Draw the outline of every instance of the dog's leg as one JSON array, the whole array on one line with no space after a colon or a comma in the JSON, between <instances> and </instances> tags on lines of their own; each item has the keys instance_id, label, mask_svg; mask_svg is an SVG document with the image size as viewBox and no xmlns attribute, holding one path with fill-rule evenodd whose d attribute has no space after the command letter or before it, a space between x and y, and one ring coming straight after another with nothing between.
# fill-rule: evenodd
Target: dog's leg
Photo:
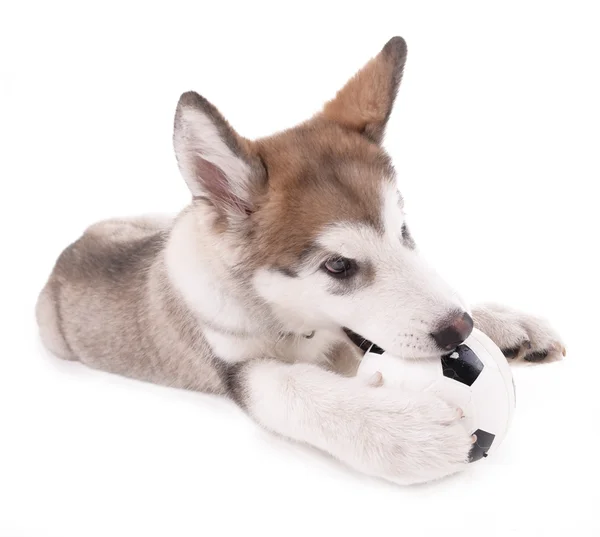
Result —
<instances>
[{"instance_id":1,"label":"dog's leg","mask_svg":"<svg viewBox=\"0 0 600 537\"><path fill-rule=\"evenodd\" d=\"M232 366L228 379L229 390L232 396L259 424L278 434L319 448L359 471L395 482L405 484L428 481L454 473L464 467L473 440L461 423L462 411L449 405L434 395L388 388L380 378L364 379L343 377L311 364L287 364L271 360L256 360Z\"/></svg>"},{"instance_id":2,"label":"dog's leg","mask_svg":"<svg viewBox=\"0 0 600 537\"><path fill-rule=\"evenodd\" d=\"M472 312L475 326L491 338L502 350L506 357L510 359L521 358L529 362L545 362L559 359L566 354L565 346L558 335L546 320L509 308L494 304L487 304L474 307Z\"/></svg>"}]
</instances>

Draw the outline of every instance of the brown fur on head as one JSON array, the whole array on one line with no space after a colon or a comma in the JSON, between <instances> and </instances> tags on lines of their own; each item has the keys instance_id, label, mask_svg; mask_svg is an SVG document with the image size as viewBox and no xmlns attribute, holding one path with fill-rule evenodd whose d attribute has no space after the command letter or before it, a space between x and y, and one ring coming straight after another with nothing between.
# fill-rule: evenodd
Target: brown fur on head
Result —
<instances>
[{"instance_id":1,"label":"brown fur on head","mask_svg":"<svg viewBox=\"0 0 600 537\"><path fill-rule=\"evenodd\" d=\"M364 222L376 229L382 230L381 216L372 201L381 198L381 182L393 179L393 171L390 161L381 148L360 134L318 116L305 124L257 143L258 147L269 173L268 193L263 199L260 209L251 218L255 224L256 250L261 262L277 268L292 269L299 259L311 246L317 235L327 226L335 222Z\"/></svg>"},{"instance_id":2,"label":"brown fur on head","mask_svg":"<svg viewBox=\"0 0 600 537\"><path fill-rule=\"evenodd\" d=\"M249 239L257 238L255 252L263 263L289 269L306 250L315 234L330 222L342 219L368 222L375 227L381 227L378 214L373 209L372 200L380 195L380 181L394 177L391 162L380 146L385 126L390 115L406 58L406 44L402 38L396 36L344 86L319 114L301 125L270 137L251 142L238 135L208 100L191 91L180 98L175 123L175 147L181 170L197 201L211 206L215 212L215 223L220 231L228 230L228 225L248 224Z\"/></svg>"}]
</instances>

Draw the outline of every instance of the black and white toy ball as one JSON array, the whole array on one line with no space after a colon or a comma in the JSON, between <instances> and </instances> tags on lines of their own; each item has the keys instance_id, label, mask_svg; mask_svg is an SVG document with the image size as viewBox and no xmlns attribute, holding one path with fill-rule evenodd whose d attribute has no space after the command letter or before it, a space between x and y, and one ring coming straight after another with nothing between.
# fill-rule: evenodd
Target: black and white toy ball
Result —
<instances>
[{"instance_id":1,"label":"black and white toy ball","mask_svg":"<svg viewBox=\"0 0 600 537\"><path fill-rule=\"evenodd\" d=\"M512 419L515 407L515 387L511 371L506 359L498 347L482 332L474 329L470 337L453 352L441 358L416 360L403 359L392 356L373 344L363 358L357 375L368 378L377 371L381 371L386 385L400 389L405 385L413 389L433 392L446 401L462 409L465 416L465 425L477 438L470 454L470 462L479 460L494 452L505 437Z\"/></svg>"}]
</instances>

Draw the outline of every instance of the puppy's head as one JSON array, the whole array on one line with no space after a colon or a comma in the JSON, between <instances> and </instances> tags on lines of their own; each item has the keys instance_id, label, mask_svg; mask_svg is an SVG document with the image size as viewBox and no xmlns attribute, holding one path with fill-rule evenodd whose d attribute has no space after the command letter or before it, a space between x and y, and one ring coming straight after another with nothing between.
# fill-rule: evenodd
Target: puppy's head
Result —
<instances>
[{"instance_id":1,"label":"puppy's head","mask_svg":"<svg viewBox=\"0 0 600 537\"><path fill-rule=\"evenodd\" d=\"M285 328L298 333L323 329L345 333L358 344L364 337L397 356L414 357L437 355L454 347L468 336L473 324L458 296L420 259L406 222L393 166L381 143L401 79L406 57L405 40L397 37L389 41L378 55L365 65L314 118L290 130L252 142L239 136L209 102L193 92L182 95L176 113L174 143L180 170L194 197L194 208L208 218L213 233L219 234L229 249L235 244L235 265L251 283Z\"/></svg>"}]
</instances>

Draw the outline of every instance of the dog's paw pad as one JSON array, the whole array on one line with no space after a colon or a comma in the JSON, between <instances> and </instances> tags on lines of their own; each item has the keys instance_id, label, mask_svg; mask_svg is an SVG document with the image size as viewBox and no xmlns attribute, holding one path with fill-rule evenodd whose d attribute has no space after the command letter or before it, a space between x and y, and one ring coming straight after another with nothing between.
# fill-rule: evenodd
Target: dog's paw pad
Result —
<instances>
[{"instance_id":1,"label":"dog's paw pad","mask_svg":"<svg viewBox=\"0 0 600 537\"><path fill-rule=\"evenodd\" d=\"M524 356L524 360L530 362L540 362L544 360L548 357L549 352L547 350L543 350L543 351L534 352L527 354Z\"/></svg>"},{"instance_id":2,"label":"dog's paw pad","mask_svg":"<svg viewBox=\"0 0 600 537\"><path fill-rule=\"evenodd\" d=\"M522 351L522 347L518 346L516 347L509 348L505 349L502 349L502 352L507 359L516 359Z\"/></svg>"},{"instance_id":3,"label":"dog's paw pad","mask_svg":"<svg viewBox=\"0 0 600 537\"><path fill-rule=\"evenodd\" d=\"M560 341L549 344L542 341L532 345L528 339L519 346L510 347L501 349L505 357L509 360L514 360L521 359L530 363L535 363L553 361L557 360L566 355L566 350Z\"/></svg>"}]
</instances>

